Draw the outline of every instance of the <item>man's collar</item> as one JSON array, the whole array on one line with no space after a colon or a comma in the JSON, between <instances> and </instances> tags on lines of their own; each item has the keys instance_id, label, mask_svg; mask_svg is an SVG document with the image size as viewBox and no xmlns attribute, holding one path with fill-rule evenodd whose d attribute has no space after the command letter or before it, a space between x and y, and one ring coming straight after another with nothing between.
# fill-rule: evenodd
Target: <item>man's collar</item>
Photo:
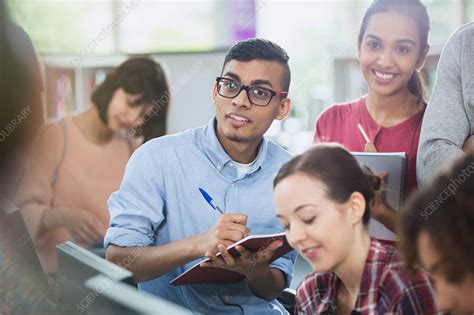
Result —
<instances>
[{"instance_id":1,"label":"man's collar","mask_svg":"<svg viewBox=\"0 0 474 315\"><path fill-rule=\"evenodd\" d=\"M203 147L206 154L216 168L220 171L228 162L232 161L231 157L227 153L224 149L218 138L216 133L217 123L215 115L208 123L204 132L206 138L202 140L207 142L203 143ZM248 173L252 173L260 169L266 157L268 148L268 140L263 137L258 149L257 158Z\"/></svg>"}]
</instances>

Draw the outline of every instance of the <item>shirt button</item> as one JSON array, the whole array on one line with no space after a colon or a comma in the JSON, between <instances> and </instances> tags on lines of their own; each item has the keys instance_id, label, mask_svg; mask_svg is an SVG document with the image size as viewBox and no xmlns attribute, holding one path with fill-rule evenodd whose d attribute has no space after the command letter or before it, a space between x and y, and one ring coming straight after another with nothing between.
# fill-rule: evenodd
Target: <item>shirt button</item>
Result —
<instances>
[{"instance_id":1,"label":"shirt button","mask_svg":"<svg viewBox=\"0 0 474 315\"><path fill-rule=\"evenodd\" d=\"M216 168L220 171L221 171L222 167L219 163L216 165Z\"/></svg>"},{"instance_id":2,"label":"shirt button","mask_svg":"<svg viewBox=\"0 0 474 315\"><path fill-rule=\"evenodd\" d=\"M229 164L230 167L233 167L234 165L231 161Z\"/></svg>"},{"instance_id":3,"label":"shirt button","mask_svg":"<svg viewBox=\"0 0 474 315\"><path fill-rule=\"evenodd\" d=\"M234 188L233 187L235 186L235 183L233 181L230 185L230 187Z\"/></svg>"},{"instance_id":4,"label":"shirt button","mask_svg":"<svg viewBox=\"0 0 474 315\"><path fill-rule=\"evenodd\" d=\"M225 294L223 298L226 302L230 302L229 301L230 298L228 294Z\"/></svg>"}]
</instances>

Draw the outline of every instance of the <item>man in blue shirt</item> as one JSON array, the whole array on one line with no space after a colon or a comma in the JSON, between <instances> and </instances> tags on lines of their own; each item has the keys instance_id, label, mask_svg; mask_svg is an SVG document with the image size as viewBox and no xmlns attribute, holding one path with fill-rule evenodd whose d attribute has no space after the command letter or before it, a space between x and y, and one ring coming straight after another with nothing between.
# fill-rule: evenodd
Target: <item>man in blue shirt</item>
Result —
<instances>
[{"instance_id":1,"label":"man in blue shirt","mask_svg":"<svg viewBox=\"0 0 474 315\"><path fill-rule=\"evenodd\" d=\"M105 239L108 259L131 270L139 284L139 288L200 313L285 314L285 310L275 299L283 289L290 285L295 253L290 253L269 264L273 252L281 245L281 241L274 242L256 255L241 248L242 257L234 260L228 255L216 259L214 254L250 234L269 234L283 231L275 216L272 194L272 182L281 165L291 158L289 153L263 136L275 119L282 120L288 115L292 103L287 97L290 81L290 72L287 53L275 43L261 39L252 39L235 44L227 53L221 75L217 78L213 88L213 99L217 113L206 126L150 141L141 146L133 155L127 166L121 188L109 198L111 221ZM203 256L212 257L211 265L237 271L245 276L245 280L236 283L171 286L169 282L200 260ZM204 188L224 210L224 214L212 209L200 195L199 187Z\"/></svg>"}]
</instances>

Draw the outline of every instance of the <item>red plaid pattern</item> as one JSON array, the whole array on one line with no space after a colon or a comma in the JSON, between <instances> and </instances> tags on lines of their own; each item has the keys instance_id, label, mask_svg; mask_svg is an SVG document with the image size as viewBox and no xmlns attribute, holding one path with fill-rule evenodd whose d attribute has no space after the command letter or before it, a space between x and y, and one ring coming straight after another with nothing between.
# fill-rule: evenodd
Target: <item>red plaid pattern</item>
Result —
<instances>
[{"instance_id":1,"label":"red plaid pattern","mask_svg":"<svg viewBox=\"0 0 474 315\"><path fill-rule=\"evenodd\" d=\"M438 313L434 301L435 292L428 275L419 269L411 280L402 268L399 254L394 247L381 244L378 240L372 239L361 282L360 289L352 314L421 314L425 315ZM335 274L331 272L323 273L314 272L307 276L298 287L296 299L295 314L335 314L337 307L337 285L339 281Z\"/></svg>"}]
</instances>

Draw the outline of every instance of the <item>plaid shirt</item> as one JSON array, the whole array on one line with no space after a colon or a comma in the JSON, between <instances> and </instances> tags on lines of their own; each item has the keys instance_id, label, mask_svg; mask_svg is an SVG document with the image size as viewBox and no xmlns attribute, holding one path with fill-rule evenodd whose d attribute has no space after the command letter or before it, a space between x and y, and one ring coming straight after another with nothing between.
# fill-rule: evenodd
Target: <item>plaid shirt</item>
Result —
<instances>
[{"instance_id":1,"label":"plaid shirt","mask_svg":"<svg viewBox=\"0 0 474 315\"><path fill-rule=\"evenodd\" d=\"M434 298L434 290L428 276L419 269L413 278L409 279L407 274L403 271L399 255L393 246L382 245L378 240L372 239L368 256L361 281L360 288L352 314L433 314L437 313ZM314 272L307 276L299 286L296 298L295 314L335 314L337 307L337 285L340 281L333 272L319 273Z\"/></svg>"}]
</instances>

